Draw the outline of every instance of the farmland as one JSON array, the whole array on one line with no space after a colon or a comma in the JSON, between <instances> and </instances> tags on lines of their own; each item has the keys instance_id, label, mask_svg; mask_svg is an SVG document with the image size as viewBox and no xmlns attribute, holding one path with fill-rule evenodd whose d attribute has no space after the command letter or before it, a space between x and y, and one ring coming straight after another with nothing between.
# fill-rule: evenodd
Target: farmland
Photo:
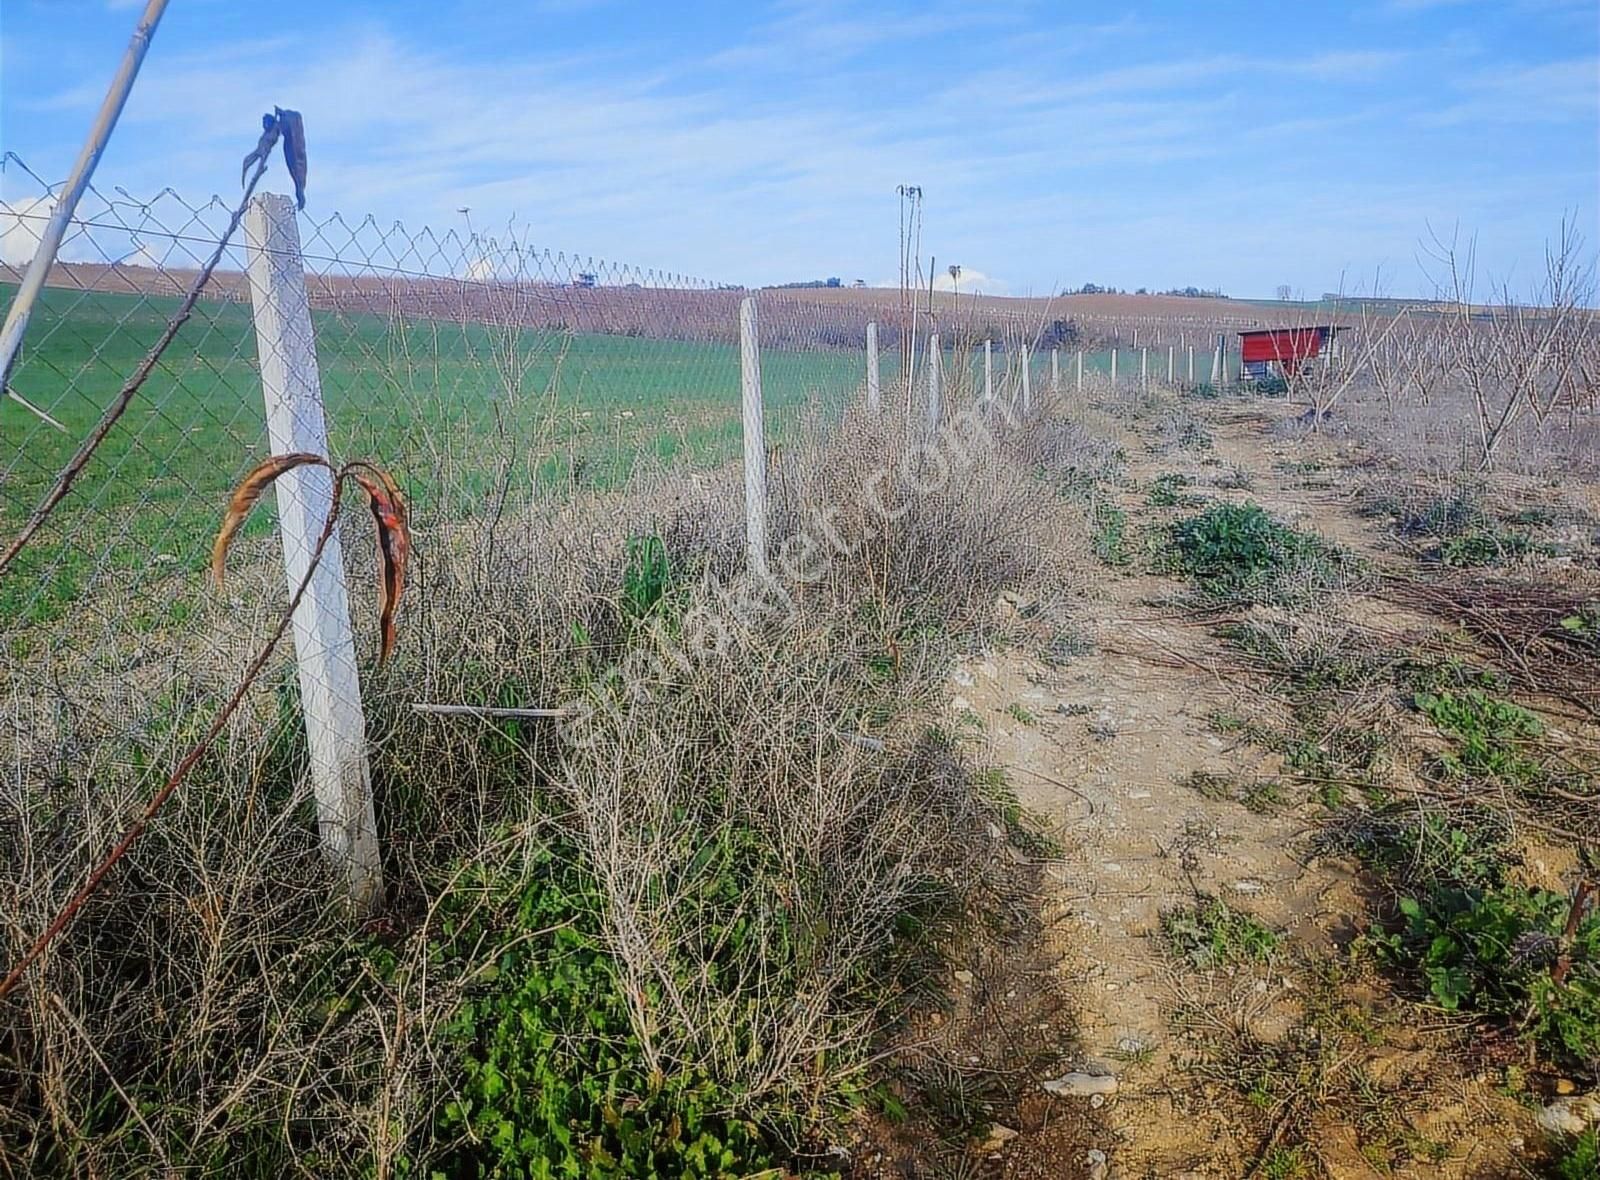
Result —
<instances>
[{"instance_id":1,"label":"farmland","mask_svg":"<svg viewBox=\"0 0 1600 1180\"><path fill-rule=\"evenodd\" d=\"M313 284L312 300L330 442L334 455L383 454L414 489L419 510L470 515L496 478L514 485L617 487L640 462L724 463L738 454L736 295L719 291L535 288L518 302L509 322L493 302L493 288L408 279L377 284L329 278ZM193 573L205 565L204 537L232 481L266 452L255 339L242 275L226 273L180 334L129 417L108 437L48 532L20 558L19 575L0 587L0 624L51 621L85 590L148 568L150 554ZM178 306L177 286L192 274L72 265L47 289L13 386L63 424L64 432L45 428L15 402L0 402L0 526L18 529ZM817 400L832 414L863 380L862 336L869 317L884 321L883 380L892 383L900 361L891 330L896 312L890 292L806 290L764 294L764 388L773 432L781 441L801 408ZM995 337L1002 382L1008 374L1006 354L1064 313L1088 324L1108 315L1095 339L1120 338L1123 376L1136 373L1140 354L1126 345L1143 329L1145 341L1213 338L1214 320L1195 327L1194 300L1089 295L1056 301L970 297L955 302L962 324ZM519 441L508 467L473 459L490 438ZM1109 370L1111 352L1091 346L1083 365L1090 375ZM945 357L976 380L981 360L968 348ZM447 482L409 477L435 472L445 443L452 445ZM1033 356L1033 382L1041 390L1049 371L1047 356ZM250 536L272 531L270 512L249 524ZM1166 355L1160 348L1151 362L1160 374ZM1201 348L1200 372L1208 372L1209 352Z\"/></svg>"},{"instance_id":2,"label":"farmland","mask_svg":"<svg viewBox=\"0 0 1600 1180\"><path fill-rule=\"evenodd\" d=\"M1034 356L1030 413L1018 411L1014 345L994 354L1005 411L958 423L982 390L979 352L946 352L942 433L924 430L925 384L907 391L886 348L883 410L864 406L858 327L886 310L858 294L761 294L774 530L787 606L752 614L743 570L738 348L724 322L728 293L699 292L654 336L627 321L655 296L578 290L566 314L474 288L469 315L425 314L444 290L402 286L381 316L352 283L312 299L332 452L392 467L412 499L416 563L393 662L360 669L389 907L369 923L351 923L321 857L292 666L281 651L219 743L47 965L64 1010L19 1014L29 1063L0 1110L21 1172L126 1174L434 1169L450 1175L561 1169L598 1176L877 1175L886 1167L1041 1176L1110 1156L1130 1175L1581 1176L1594 1133L1572 1130L1599 1059L1600 917L1585 907L1597 779L1600 480L1585 335L1551 335L1577 358L1535 386L1434 311L1386 331L1395 351L1350 348L1351 367L1311 366L1272 390L1165 377L1162 353L1086 356L1084 389ZM270 510L253 516L222 595L201 576L226 489L264 448L255 339L247 303L206 301L42 540L4 582L13 734L12 947L49 920L64 890L217 710L282 605ZM4 523L19 523L171 313L171 294L51 289L16 386L69 428L60 436L8 404ZM531 719L419 714L425 701L467 709L570 706L586 717L576 737ZM975 300L941 335L1051 319L1050 310ZM1146 341L1193 329L1166 306L1128 310ZM829 558L802 578L780 556L822 534ZM160 1099L128 1111L104 1076ZM227 1120L207 1120L217 1090L236 1096ZM363 654L375 621L356 595Z\"/></svg>"},{"instance_id":3,"label":"farmland","mask_svg":"<svg viewBox=\"0 0 1600 1180\"><path fill-rule=\"evenodd\" d=\"M738 451L738 354L733 344L516 329L508 335L482 325L326 311L315 318L331 449L336 456L383 453L399 473L413 479L419 511L470 513L485 495L494 467L472 457L495 436L522 440L506 477L519 485L579 480L591 486L614 487L642 460L724 463ZM193 572L209 559L203 543L234 480L266 451L253 325L247 303L207 303L184 329L127 420L113 432L77 484L48 542L31 550L0 592L0 620L53 619L94 577L146 569L151 554L170 554ZM177 307L176 297L48 289L37 316L38 344L27 351L13 384L62 423L65 433L43 428L13 401L0 405L0 521L8 532L20 527ZM861 379L861 357L836 351L773 351L764 359L767 400L779 438L809 398L835 408ZM462 448L445 487L429 477L446 441ZM497 349L518 354L514 388L493 360ZM259 534L272 528L265 514L249 526Z\"/></svg>"}]
</instances>

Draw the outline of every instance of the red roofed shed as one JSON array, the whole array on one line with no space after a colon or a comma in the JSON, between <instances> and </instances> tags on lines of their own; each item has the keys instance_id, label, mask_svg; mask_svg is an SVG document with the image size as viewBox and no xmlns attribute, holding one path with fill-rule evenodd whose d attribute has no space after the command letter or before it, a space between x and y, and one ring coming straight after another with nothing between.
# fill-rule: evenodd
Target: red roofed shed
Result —
<instances>
[{"instance_id":1,"label":"red roofed shed","mask_svg":"<svg viewBox=\"0 0 1600 1180\"><path fill-rule=\"evenodd\" d=\"M1284 377L1292 377L1304 361L1317 357L1330 348L1336 334L1344 328L1324 325L1309 327L1248 330L1240 332L1242 369L1247 378L1260 379L1271 375L1273 365L1277 366Z\"/></svg>"}]
</instances>

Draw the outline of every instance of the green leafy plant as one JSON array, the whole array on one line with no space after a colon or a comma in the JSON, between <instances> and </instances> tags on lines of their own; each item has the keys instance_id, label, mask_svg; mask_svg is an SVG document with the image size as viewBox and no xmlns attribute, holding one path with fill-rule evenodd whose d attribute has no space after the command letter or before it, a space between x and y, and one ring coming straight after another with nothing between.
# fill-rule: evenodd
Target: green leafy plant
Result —
<instances>
[{"instance_id":1,"label":"green leafy plant","mask_svg":"<svg viewBox=\"0 0 1600 1180\"><path fill-rule=\"evenodd\" d=\"M1006 707L1006 713L1019 723L1025 725L1033 725L1037 723L1038 717L1019 702L1011 702Z\"/></svg>"},{"instance_id":2,"label":"green leafy plant","mask_svg":"<svg viewBox=\"0 0 1600 1180\"><path fill-rule=\"evenodd\" d=\"M1543 766L1526 752L1529 743L1541 737L1545 728L1537 715L1519 705L1490 696L1480 689L1470 688L1457 691L1416 692L1413 704L1444 734L1453 739L1454 748L1441 757L1441 766L1450 774L1492 778L1513 785L1530 786L1544 778Z\"/></svg>"},{"instance_id":3,"label":"green leafy plant","mask_svg":"<svg viewBox=\"0 0 1600 1180\"><path fill-rule=\"evenodd\" d=\"M1232 907L1219 898L1202 898L1194 905L1167 910L1161 916L1161 927L1164 938L1173 951L1201 969L1269 960L1280 944L1281 936L1252 915Z\"/></svg>"},{"instance_id":4,"label":"green leafy plant","mask_svg":"<svg viewBox=\"0 0 1600 1180\"><path fill-rule=\"evenodd\" d=\"M1525 1034L1551 1050L1585 1062L1600 1056L1600 917L1589 911L1577 921L1570 940L1564 938L1573 903L1566 894L1512 885L1472 889L1440 886L1398 900L1403 929L1373 934L1371 941L1391 962L1417 971L1434 1001L1447 1010L1476 1011L1518 1020ZM1559 981L1552 969L1563 957L1568 964Z\"/></svg>"},{"instance_id":5,"label":"green leafy plant","mask_svg":"<svg viewBox=\"0 0 1600 1180\"><path fill-rule=\"evenodd\" d=\"M1183 784L1208 799L1234 801L1257 813L1267 813L1289 802L1278 779L1224 775L1203 771L1194 771L1183 780Z\"/></svg>"},{"instance_id":6,"label":"green leafy plant","mask_svg":"<svg viewBox=\"0 0 1600 1180\"><path fill-rule=\"evenodd\" d=\"M1600 655L1600 603L1591 602L1573 614L1563 616L1558 622L1555 637Z\"/></svg>"},{"instance_id":7,"label":"green leafy plant","mask_svg":"<svg viewBox=\"0 0 1600 1180\"><path fill-rule=\"evenodd\" d=\"M1035 860L1050 860L1062 856L1062 848L1058 842L1040 828L1038 821L1027 813L1001 768L990 768L977 775L975 781L986 801L996 808L1004 825L1007 839L1019 851Z\"/></svg>"},{"instance_id":8,"label":"green leafy plant","mask_svg":"<svg viewBox=\"0 0 1600 1180\"><path fill-rule=\"evenodd\" d=\"M655 612L668 595L672 582L672 572L665 544L660 535L648 534L628 538L625 544L625 564L622 584L621 607L624 617L632 622L640 621Z\"/></svg>"},{"instance_id":9,"label":"green leafy plant","mask_svg":"<svg viewBox=\"0 0 1600 1180\"><path fill-rule=\"evenodd\" d=\"M1448 537L1428 554L1431 559L1447 566L1456 567L1471 567L1501 564L1535 554L1552 552L1549 546L1535 541L1531 535L1523 531L1483 528Z\"/></svg>"},{"instance_id":10,"label":"green leafy plant","mask_svg":"<svg viewBox=\"0 0 1600 1180\"><path fill-rule=\"evenodd\" d=\"M1131 560L1128 551L1128 517L1126 511L1119 506L1103 498L1096 498L1091 508L1092 545L1096 556L1107 565L1124 566Z\"/></svg>"},{"instance_id":11,"label":"green leafy plant","mask_svg":"<svg viewBox=\"0 0 1600 1180\"><path fill-rule=\"evenodd\" d=\"M1171 525L1170 536L1177 568L1198 580L1207 591L1215 596L1253 600L1272 597L1273 583L1291 570L1321 567L1328 573L1338 558L1320 539L1278 523L1260 505L1250 504L1217 504Z\"/></svg>"},{"instance_id":12,"label":"green leafy plant","mask_svg":"<svg viewBox=\"0 0 1600 1180\"><path fill-rule=\"evenodd\" d=\"M778 1161L756 1122L739 1112L737 1098L695 1071L669 1072L648 1067L629 1018L629 997L593 927L602 901L569 856L546 850L535 854L519 880L474 867L441 916L444 935L433 952L436 959L471 956L480 961L469 996L451 1023L449 1033L459 1049L460 1089L439 1114L441 1135L458 1143L443 1173L463 1177L514 1177L536 1180L558 1177L718 1177L748 1174ZM663 999L648 992L631 998L647 1007Z\"/></svg>"},{"instance_id":13,"label":"green leafy plant","mask_svg":"<svg viewBox=\"0 0 1600 1180\"><path fill-rule=\"evenodd\" d=\"M1554 1161L1550 1174L1553 1180L1591 1180L1600 1175L1600 1132L1591 1127L1565 1145L1559 1157Z\"/></svg>"},{"instance_id":14,"label":"green leafy plant","mask_svg":"<svg viewBox=\"0 0 1600 1180\"><path fill-rule=\"evenodd\" d=\"M1307 1180L1317 1174L1317 1167L1304 1145L1278 1145L1270 1148L1262 1158L1259 1174L1267 1180Z\"/></svg>"},{"instance_id":15,"label":"green leafy plant","mask_svg":"<svg viewBox=\"0 0 1600 1180\"><path fill-rule=\"evenodd\" d=\"M1188 476L1178 473L1166 473L1157 477L1152 483L1148 496L1149 504L1156 507L1190 507L1200 502L1200 498L1182 490L1193 485L1193 480Z\"/></svg>"}]
</instances>

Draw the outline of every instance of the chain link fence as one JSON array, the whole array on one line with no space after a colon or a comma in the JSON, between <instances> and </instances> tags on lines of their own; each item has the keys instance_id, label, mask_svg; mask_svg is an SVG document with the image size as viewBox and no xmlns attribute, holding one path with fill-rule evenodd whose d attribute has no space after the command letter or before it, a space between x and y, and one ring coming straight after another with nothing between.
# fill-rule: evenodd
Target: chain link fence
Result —
<instances>
[{"instance_id":1,"label":"chain link fence","mask_svg":"<svg viewBox=\"0 0 1600 1180\"><path fill-rule=\"evenodd\" d=\"M398 478L411 504L424 611L428 554L541 498L620 487L651 466L687 461L712 469L736 459L741 446L738 303L750 293L736 286L544 249L517 227L487 234L468 217L446 231L303 213L298 222L313 341L296 342L316 359L330 457L376 459ZM204 576L228 491L270 452L258 327L243 229L202 291L194 313L59 505L0 580L0 630L16 784L91 781L108 760L161 766L176 748L170 717L233 686L285 603L273 497L246 523L224 593ZM1214 339L1220 323L1128 324L1065 319L1047 302L998 301L951 292L779 288L759 291L762 388L770 446L781 448L800 422L829 421L865 385L868 324L874 327L884 405L916 418L925 403L929 336L937 334L945 401L1080 387L1085 372L1152 381L1191 373L1192 339ZM233 208L220 196L194 204L169 188L142 200L120 189L86 193L33 319L11 385L49 420L10 400L0 402L0 537L18 536L172 315L226 230ZM0 289L14 290L54 201L53 187L13 154L4 157ZM374 575L371 542L347 522L341 544L353 586ZM370 652L371 620L357 597L357 633ZM1137 332L1171 346L1116 350ZM1211 353L1201 352L1199 379L1209 376Z\"/></svg>"}]
</instances>

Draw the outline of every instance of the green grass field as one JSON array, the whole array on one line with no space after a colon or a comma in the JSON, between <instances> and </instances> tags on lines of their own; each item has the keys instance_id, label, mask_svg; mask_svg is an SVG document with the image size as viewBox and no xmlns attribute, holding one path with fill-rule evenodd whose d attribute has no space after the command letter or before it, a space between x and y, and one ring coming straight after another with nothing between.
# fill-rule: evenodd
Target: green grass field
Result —
<instances>
[{"instance_id":1,"label":"green grass field","mask_svg":"<svg viewBox=\"0 0 1600 1180\"><path fill-rule=\"evenodd\" d=\"M484 501L505 454L513 454L511 478L518 487L539 479L567 485L575 467L585 486L610 487L625 478L641 456L714 465L738 454L741 428L737 348L723 344L523 331L515 346L531 360L518 389L509 393L491 355L504 342L480 325L321 313L314 315L331 450L335 458L366 457L387 465L405 482L419 514L440 510L469 515ZM144 571L203 571L222 505L234 480L266 450L254 331L246 305L204 303L167 351L164 360L44 530L0 584L0 627L56 619L102 570L120 585L136 585ZM13 386L64 424L67 434L47 428L9 399L0 403L0 537L15 534L163 328L177 300L49 289L41 299ZM836 408L861 381L862 357L851 352L763 352L763 379L771 433L780 438L810 397ZM249 527L258 536L271 528L270 502Z\"/></svg>"},{"instance_id":2,"label":"green grass field","mask_svg":"<svg viewBox=\"0 0 1600 1180\"><path fill-rule=\"evenodd\" d=\"M493 357L505 354L508 338L479 324L319 312L313 314L332 456L375 459L403 479L419 519L433 512L466 519L482 508L509 455L511 488L616 487L641 459L714 465L737 457L741 436L738 353L730 344L526 330L510 339L528 365L511 391ZM163 356L163 361L44 529L0 583L0 626L8 630L58 619L81 595L111 586L133 596L150 575L203 572L223 504L236 478L267 453L254 329L247 305L205 302ZM163 329L177 299L50 289L41 299L12 385L68 428L64 434L44 426L15 402L0 400L0 538L14 536ZM858 352L762 350L769 436L781 440L811 398L832 414L859 386L865 361ZM183 622L187 607L169 594L163 603L137 604L133 617L145 628ZM270 496L246 528L246 535L265 535L273 526ZM1034 356L1033 389L1043 392L1048 382L1049 356ZM886 392L899 365L895 349L881 357ZM1085 372L1106 372L1109 354L1086 355ZM1138 355L1124 350L1120 367L1125 379L1137 373ZM1062 353L1062 385L1072 388L1072 357ZM1164 377L1165 353L1151 356L1151 377ZM973 392L981 379L981 354L970 358ZM996 379L1002 381L1007 363L996 355ZM16 287L0 285L7 301Z\"/></svg>"}]
</instances>

